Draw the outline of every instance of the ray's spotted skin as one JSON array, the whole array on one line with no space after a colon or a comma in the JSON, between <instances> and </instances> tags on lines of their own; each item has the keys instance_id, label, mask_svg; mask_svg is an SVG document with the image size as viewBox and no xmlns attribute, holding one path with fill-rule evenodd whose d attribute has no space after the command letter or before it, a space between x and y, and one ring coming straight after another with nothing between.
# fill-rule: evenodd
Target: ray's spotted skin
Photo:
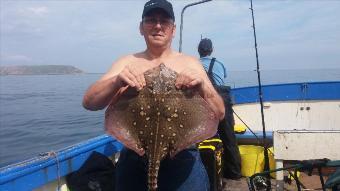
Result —
<instances>
[{"instance_id":1,"label":"ray's spotted skin","mask_svg":"<svg viewBox=\"0 0 340 191\"><path fill-rule=\"evenodd\" d=\"M203 98L194 90L176 90L175 83L177 73L168 68L163 63L161 65L145 72L146 87L138 92L133 88L129 88L115 105L110 105L106 111L105 116L105 127L107 132L112 135L121 142L128 148L133 150L141 156L145 155L148 159L148 184L149 190L157 190L157 178L161 160L168 156L172 157L185 148L212 136L216 134L218 122L213 112Z\"/></svg>"}]
</instances>

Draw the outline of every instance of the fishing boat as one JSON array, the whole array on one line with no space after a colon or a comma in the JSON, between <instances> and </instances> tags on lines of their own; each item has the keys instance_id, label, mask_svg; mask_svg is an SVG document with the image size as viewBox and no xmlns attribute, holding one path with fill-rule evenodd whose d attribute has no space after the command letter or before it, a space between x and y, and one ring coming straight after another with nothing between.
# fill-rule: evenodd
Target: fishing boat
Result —
<instances>
[{"instance_id":1,"label":"fishing boat","mask_svg":"<svg viewBox=\"0 0 340 191\"><path fill-rule=\"evenodd\" d=\"M317 82L267 85L263 86L263 98L266 117L265 121L267 125L267 138L275 143L274 133L281 131L290 131L305 130L326 132L331 132L333 137L340 136L340 81L332 82ZM117 161L122 144L108 135L102 135L57 151L50 151L30 159L17 163L6 166L0 169L0 190L4 191L29 190L68 190L65 178L67 175L78 170L92 153L95 151L109 157L114 163ZM262 135L261 122L259 119L259 109L258 88L255 86L251 87L234 88L231 92L234 103L233 107L234 111L236 125L245 125L253 129L254 134L248 130L241 134L237 134L239 144L255 144ZM339 140L335 138L332 145L326 144L330 151L340 145ZM304 145L304 150L310 149L319 144L316 140ZM321 158L327 158L328 151L324 153L315 153ZM322 138L322 134L314 133L313 138L318 140L318 136ZM338 153L337 154L333 157L337 157Z\"/></svg>"},{"instance_id":2,"label":"fishing boat","mask_svg":"<svg viewBox=\"0 0 340 191\"><path fill-rule=\"evenodd\" d=\"M271 160L267 161L271 169L267 169L267 173L258 173L258 175L268 175L272 172L277 171L274 175L276 179L275 184L276 190L284 190L284 170L288 170L290 167L284 168L284 161L304 161L304 167L298 166L298 168L306 168L309 166L309 172L314 168L319 167L319 175L320 187L325 190L325 184L321 170L321 167L337 167L340 165L338 147L340 143L340 119L336 116L340 116L340 95L339 82L316 82L312 83L302 83L282 84L268 85L263 87L263 107L264 121L261 121L261 113L259 112L259 87L254 87L238 88L233 90L233 95L237 104L233 107L235 114L236 124L244 124L255 132L248 133L248 139L243 135L239 136L239 144L260 144L269 146L273 146L270 154ZM269 141L260 141L263 137L263 123L266 123L266 133ZM252 181L255 176L253 175L249 181L252 185L250 190L255 190ZM300 190L299 181L295 175L298 190ZM295 173L297 172L297 168L295 168ZM328 164L329 160L333 161ZM321 159L328 159L324 161Z\"/></svg>"},{"instance_id":3,"label":"fishing boat","mask_svg":"<svg viewBox=\"0 0 340 191\"><path fill-rule=\"evenodd\" d=\"M272 156L276 163L276 168L282 169L284 160L303 160L327 158L333 160L340 160L340 154L337 150L340 143L340 81L295 83L285 84L260 85L259 65L257 66L259 86L236 88L231 89L235 122L235 127L241 127L241 132L236 135L239 145L273 146ZM50 190L67 191L69 188L66 181L66 177L80 169L92 153L96 152L106 156L115 164L119 157L119 153L123 146L122 144L109 135L105 134L56 151L48 151L30 159L0 168L0 191ZM182 12L180 40L180 53L182 40L183 16L184 10L190 6L210 1L210 0L203 1L185 6ZM277 173L275 178L279 181L283 180L283 174ZM257 173L256 167L250 178L252 180ZM255 25L253 17L254 36L256 45ZM283 186L279 186L277 190L283 190ZM252 185L248 190L254 190Z\"/></svg>"}]
</instances>

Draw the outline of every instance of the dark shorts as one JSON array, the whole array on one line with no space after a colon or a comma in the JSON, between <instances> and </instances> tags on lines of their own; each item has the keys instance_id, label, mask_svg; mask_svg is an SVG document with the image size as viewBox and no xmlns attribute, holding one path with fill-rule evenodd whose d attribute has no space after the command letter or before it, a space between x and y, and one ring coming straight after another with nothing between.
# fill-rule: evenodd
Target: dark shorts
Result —
<instances>
[{"instance_id":1,"label":"dark shorts","mask_svg":"<svg viewBox=\"0 0 340 191\"><path fill-rule=\"evenodd\" d=\"M209 191L209 180L205 169L202 163L199 152L195 147L191 149L186 149L177 154L173 159L167 158L161 162L158 179L158 191ZM141 157L131 150L124 148L121 152L119 160L116 167L116 191L147 191L147 161L145 158Z\"/></svg>"}]
</instances>

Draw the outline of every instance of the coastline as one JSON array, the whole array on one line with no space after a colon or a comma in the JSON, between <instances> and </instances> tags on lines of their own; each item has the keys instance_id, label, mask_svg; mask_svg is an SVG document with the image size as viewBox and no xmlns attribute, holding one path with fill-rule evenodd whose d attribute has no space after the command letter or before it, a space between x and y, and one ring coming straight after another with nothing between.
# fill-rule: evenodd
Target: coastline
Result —
<instances>
[{"instance_id":1,"label":"coastline","mask_svg":"<svg viewBox=\"0 0 340 191\"><path fill-rule=\"evenodd\" d=\"M0 66L0 76L15 75L62 75L81 74L85 74L85 72L73 66L69 65L16 65L12 66Z\"/></svg>"}]
</instances>

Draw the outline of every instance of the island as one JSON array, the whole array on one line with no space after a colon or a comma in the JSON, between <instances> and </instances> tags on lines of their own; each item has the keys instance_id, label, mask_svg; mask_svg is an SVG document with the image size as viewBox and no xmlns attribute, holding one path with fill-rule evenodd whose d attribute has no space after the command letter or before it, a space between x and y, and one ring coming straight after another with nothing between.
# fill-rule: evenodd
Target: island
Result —
<instances>
[{"instance_id":1,"label":"island","mask_svg":"<svg viewBox=\"0 0 340 191\"><path fill-rule=\"evenodd\" d=\"M15 65L17 66L0 66L0 75L55 75L76 74L80 74L84 73L83 71L73 66L67 65L19 65L21 66Z\"/></svg>"}]
</instances>

